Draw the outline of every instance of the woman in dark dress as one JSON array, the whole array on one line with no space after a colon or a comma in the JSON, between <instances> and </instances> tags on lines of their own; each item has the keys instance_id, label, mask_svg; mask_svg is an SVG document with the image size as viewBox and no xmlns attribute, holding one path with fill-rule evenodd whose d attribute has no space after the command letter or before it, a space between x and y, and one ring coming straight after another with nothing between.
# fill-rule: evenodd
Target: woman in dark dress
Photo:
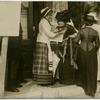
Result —
<instances>
[{"instance_id":1,"label":"woman in dark dress","mask_svg":"<svg viewBox=\"0 0 100 100\"><path fill-rule=\"evenodd\" d=\"M74 76L75 72L74 67L72 63L73 57L73 42L71 37L70 39L70 35L72 35L76 32L72 26L68 25L66 25L67 29L68 30L64 33L63 40L66 40L64 42L64 46L62 47L62 51L61 51L63 56L60 60L58 67L59 67L59 79L60 83L70 85L74 83Z\"/></svg>"},{"instance_id":2,"label":"woman in dark dress","mask_svg":"<svg viewBox=\"0 0 100 100\"><path fill-rule=\"evenodd\" d=\"M69 12L65 10L66 11L63 11L57 14L56 18L58 22L58 27L57 27L59 31L63 30L67 30L62 34L64 34L63 36L63 40L62 44L60 43L58 43L58 48L57 46L53 47L55 48L56 55L57 54L60 59L60 61L58 65L59 81L61 84L65 84L69 85L74 83L74 70L71 60L72 62L73 57L72 59L73 51L73 43L71 37L70 39L70 35L74 35L72 34L76 33L75 29L73 28L74 27L68 24L65 23L70 22L70 19Z\"/></svg>"},{"instance_id":3,"label":"woman in dark dress","mask_svg":"<svg viewBox=\"0 0 100 100\"><path fill-rule=\"evenodd\" d=\"M97 22L96 21L93 16L86 16L85 20L86 22L86 27L80 30L76 38L75 37L75 41L77 44L77 60L76 60L78 67L78 73L79 71L78 76L79 74L80 78L81 85L84 90L86 95L92 96L94 97L96 92L97 86L97 68L98 70L97 65L97 52L99 48L99 39L98 32L92 28L93 24ZM80 40L80 45L79 43Z\"/></svg>"}]
</instances>

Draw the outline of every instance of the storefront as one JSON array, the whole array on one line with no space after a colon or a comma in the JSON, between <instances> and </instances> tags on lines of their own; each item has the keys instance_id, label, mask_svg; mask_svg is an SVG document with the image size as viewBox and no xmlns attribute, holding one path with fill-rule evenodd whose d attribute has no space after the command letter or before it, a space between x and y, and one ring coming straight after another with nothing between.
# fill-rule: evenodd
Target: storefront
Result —
<instances>
[{"instance_id":1,"label":"storefront","mask_svg":"<svg viewBox=\"0 0 100 100\"><path fill-rule=\"evenodd\" d=\"M41 1L43 2L22 2L21 7L21 23L23 31L22 38L22 52L23 52L22 54L23 58L24 74L24 78L32 78L33 56L35 48L36 40L38 32L38 26L40 19L40 12L42 8L43 10L43 8L48 6L48 7L52 8L54 12L63 10L67 9L71 11L72 18L76 28L79 29L80 29L80 28L82 24L82 18L84 14L84 13L86 10L87 6L91 5L91 4L84 2L49 2L43 1L45 2ZM93 9L96 7L94 6L99 6L99 3L96 3L92 2Z\"/></svg>"}]
</instances>

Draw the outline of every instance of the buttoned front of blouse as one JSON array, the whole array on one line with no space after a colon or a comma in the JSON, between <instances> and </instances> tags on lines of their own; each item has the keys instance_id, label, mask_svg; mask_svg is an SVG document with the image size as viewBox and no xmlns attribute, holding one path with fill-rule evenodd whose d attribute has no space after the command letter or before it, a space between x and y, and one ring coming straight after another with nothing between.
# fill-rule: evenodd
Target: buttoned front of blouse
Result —
<instances>
[{"instance_id":1,"label":"buttoned front of blouse","mask_svg":"<svg viewBox=\"0 0 100 100\"><path fill-rule=\"evenodd\" d=\"M49 40L53 38L57 35L51 31L51 26L49 22L44 18L42 18L39 24L39 32L37 38L37 42L49 43L51 41Z\"/></svg>"}]
</instances>

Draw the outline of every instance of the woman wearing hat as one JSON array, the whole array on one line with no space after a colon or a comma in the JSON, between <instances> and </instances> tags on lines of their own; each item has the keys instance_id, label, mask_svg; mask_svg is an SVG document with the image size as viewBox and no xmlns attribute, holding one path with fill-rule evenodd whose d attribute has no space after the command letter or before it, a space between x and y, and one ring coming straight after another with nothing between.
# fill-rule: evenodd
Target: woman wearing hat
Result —
<instances>
[{"instance_id":1,"label":"woman wearing hat","mask_svg":"<svg viewBox=\"0 0 100 100\"><path fill-rule=\"evenodd\" d=\"M62 30L66 30L63 35L63 39L60 44L59 42L58 45L58 49L56 45L55 48L54 52L56 52L56 53L60 59L59 64L58 62L58 67L56 68L58 68L59 78L59 82L62 84L70 85L74 83L74 67L71 62L72 62L72 58L73 60L72 55L73 55L72 52L73 52L72 39L70 36L75 35L74 33L76 33L76 31L71 23L74 23L72 22L71 22L70 18L70 14L68 10L63 10L65 11L58 12L56 16L57 21L58 23L58 27L57 27L59 31ZM54 77L57 78L58 78L58 77Z\"/></svg>"},{"instance_id":2,"label":"woman wearing hat","mask_svg":"<svg viewBox=\"0 0 100 100\"><path fill-rule=\"evenodd\" d=\"M99 37L100 40L100 9L98 13L97 11L98 24L98 25L95 26L95 29L98 31ZM100 49L99 47L98 54L98 72L97 81L100 82Z\"/></svg>"},{"instance_id":3,"label":"woman wearing hat","mask_svg":"<svg viewBox=\"0 0 100 100\"><path fill-rule=\"evenodd\" d=\"M52 15L53 11L49 8L47 7L43 9L42 8L41 13L42 17L39 24L39 32L37 38L36 49L34 57L33 67L33 71L34 79L37 83L38 84L43 85L47 85L52 84L53 77L52 74L53 74L52 71L52 53L50 45L50 39L52 39L60 35L60 33L53 33L51 30L51 22L50 24L52 17Z\"/></svg>"},{"instance_id":4,"label":"woman wearing hat","mask_svg":"<svg viewBox=\"0 0 100 100\"><path fill-rule=\"evenodd\" d=\"M78 66L79 74L82 77L80 78L81 86L82 86L84 90L86 95L92 96L94 97L96 92L97 86L97 68L98 70L97 65L97 52L99 48L99 38L98 33L97 31L93 29L93 25L97 22L94 16L88 15L85 18L86 23L86 27L80 30L76 38L75 37L75 41L77 44L77 61L76 61ZM79 41L81 41L80 43L79 45Z\"/></svg>"},{"instance_id":5,"label":"woman wearing hat","mask_svg":"<svg viewBox=\"0 0 100 100\"><path fill-rule=\"evenodd\" d=\"M100 9L96 9L98 10L95 12L90 12L88 15L94 16L97 21L97 24L94 24L93 27L97 32L98 30L99 40L100 38ZM98 70L97 81L100 82L100 48L98 51Z\"/></svg>"}]
</instances>

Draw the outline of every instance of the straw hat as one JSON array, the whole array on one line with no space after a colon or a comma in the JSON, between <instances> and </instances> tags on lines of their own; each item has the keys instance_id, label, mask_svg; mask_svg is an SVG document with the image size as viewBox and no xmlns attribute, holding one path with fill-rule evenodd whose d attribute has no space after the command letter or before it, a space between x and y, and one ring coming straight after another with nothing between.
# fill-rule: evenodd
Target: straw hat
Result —
<instances>
[{"instance_id":1,"label":"straw hat","mask_svg":"<svg viewBox=\"0 0 100 100\"><path fill-rule=\"evenodd\" d=\"M91 12L86 15L88 16L92 16L96 22L98 19L96 15L96 12Z\"/></svg>"},{"instance_id":2,"label":"straw hat","mask_svg":"<svg viewBox=\"0 0 100 100\"><path fill-rule=\"evenodd\" d=\"M48 7L46 7L41 10L41 15L44 17L49 13L53 11Z\"/></svg>"}]
</instances>

